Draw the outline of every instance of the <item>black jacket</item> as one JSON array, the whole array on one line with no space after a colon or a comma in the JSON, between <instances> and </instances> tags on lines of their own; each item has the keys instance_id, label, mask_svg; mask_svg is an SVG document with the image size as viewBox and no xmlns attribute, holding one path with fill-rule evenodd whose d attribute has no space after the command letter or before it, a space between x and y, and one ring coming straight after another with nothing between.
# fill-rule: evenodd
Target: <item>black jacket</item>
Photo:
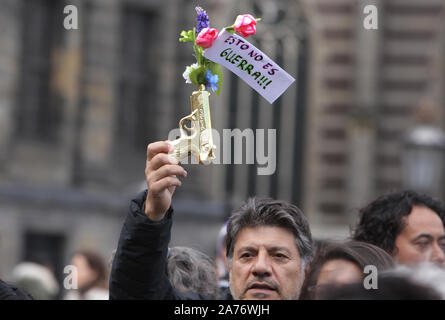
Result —
<instances>
[{"instance_id":1,"label":"black jacket","mask_svg":"<svg viewBox=\"0 0 445 320\"><path fill-rule=\"evenodd\" d=\"M168 246L171 236L173 209L170 207L165 216L161 221L155 222L151 220L145 215L144 210L146 195L146 191L137 196L137 198L131 201L130 209L125 221L121 232L118 246L113 263L110 279L110 299L137 299L160 300L180 300L187 299L198 300L211 298L195 293L183 294L174 289L168 280L166 270Z\"/></svg>"},{"instance_id":2,"label":"black jacket","mask_svg":"<svg viewBox=\"0 0 445 320\"><path fill-rule=\"evenodd\" d=\"M8 284L1 280L0 281L0 300L32 300L32 298L30 295L14 286Z\"/></svg>"}]
</instances>

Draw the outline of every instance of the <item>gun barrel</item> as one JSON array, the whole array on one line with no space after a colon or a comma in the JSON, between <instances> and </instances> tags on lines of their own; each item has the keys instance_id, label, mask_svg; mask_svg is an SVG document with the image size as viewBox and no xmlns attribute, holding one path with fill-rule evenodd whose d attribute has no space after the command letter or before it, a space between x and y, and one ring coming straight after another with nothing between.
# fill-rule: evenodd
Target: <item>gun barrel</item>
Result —
<instances>
[{"instance_id":1,"label":"gun barrel","mask_svg":"<svg viewBox=\"0 0 445 320\"><path fill-rule=\"evenodd\" d=\"M214 153L215 146L213 143L212 130L209 99L210 93L202 88L205 86L202 86L201 90L193 92L190 98L192 110L192 112L197 110L196 115L199 128L198 140L199 146L199 153L198 157L199 161L206 164L211 162L215 158Z\"/></svg>"}]
</instances>

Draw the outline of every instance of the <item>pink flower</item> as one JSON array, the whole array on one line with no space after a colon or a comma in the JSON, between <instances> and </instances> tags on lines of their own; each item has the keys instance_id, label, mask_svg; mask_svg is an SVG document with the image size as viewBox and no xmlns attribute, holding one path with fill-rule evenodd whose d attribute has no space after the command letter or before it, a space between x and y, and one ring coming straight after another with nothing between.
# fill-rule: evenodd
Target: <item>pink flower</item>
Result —
<instances>
[{"instance_id":1,"label":"pink flower","mask_svg":"<svg viewBox=\"0 0 445 320\"><path fill-rule=\"evenodd\" d=\"M196 44L204 49L211 47L214 41L218 36L218 30L213 28L205 28L201 30L196 39Z\"/></svg>"},{"instance_id":2,"label":"pink flower","mask_svg":"<svg viewBox=\"0 0 445 320\"><path fill-rule=\"evenodd\" d=\"M256 30L256 21L254 17L252 15L248 14L243 14L245 15L238 15L234 24L234 30L242 36L245 37L255 34Z\"/></svg>"}]
</instances>

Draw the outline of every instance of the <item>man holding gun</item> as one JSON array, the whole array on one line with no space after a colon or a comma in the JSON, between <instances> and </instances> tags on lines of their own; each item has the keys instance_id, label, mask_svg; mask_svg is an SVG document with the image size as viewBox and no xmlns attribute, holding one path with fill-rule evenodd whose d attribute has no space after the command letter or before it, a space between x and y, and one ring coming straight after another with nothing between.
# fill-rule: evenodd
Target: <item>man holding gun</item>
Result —
<instances>
[{"instance_id":1,"label":"man holding gun","mask_svg":"<svg viewBox=\"0 0 445 320\"><path fill-rule=\"evenodd\" d=\"M305 267L313 255L312 241L309 226L302 212L296 207L283 201L253 198L248 200L241 208L234 212L228 225L227 244L227 253L230 270L230 292L222 299L298 299L304 276ZM175 188L182 185L178 177L186 178L187 173L170 154L173 148L169 142L154 142L147 147L146 178L148 189L131 202L130 211L124 223L112 268L110 283L110 299L210 299L208 297L194 293L181 294L172 287L166 275L166 267L173 213L171 202Z\"/></svg>"}]
</instances>

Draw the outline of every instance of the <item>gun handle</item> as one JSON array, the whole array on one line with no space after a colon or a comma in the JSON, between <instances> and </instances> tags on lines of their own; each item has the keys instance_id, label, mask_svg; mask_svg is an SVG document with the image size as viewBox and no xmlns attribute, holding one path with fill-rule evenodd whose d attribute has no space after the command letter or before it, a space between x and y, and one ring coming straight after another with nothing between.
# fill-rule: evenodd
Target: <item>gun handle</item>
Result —
<instances>
[{"instance_id":1,"label":"gun handle","mask_svg":"<svg viewBox=\"0 0 445 320\"><path fill-rule=\"evenodd\" d=\"M189 144L190 140L188 139L180 138L169 142L173 147L173 151L172 151L168 154L172 156L175 158L180 162L189 156L190 152L190 146Z\"/></svg>"},{"instance_id":2,"label":"gun handle","mask_svg":"<svg viewBox=\"0 0 445 320\"><path fill-rule=\"evenodd\" d=\"M200 147L194 146L193 142L196 137L197 133L197 128L195 123L196 119L196 110L189 115L182 118L179 122L179 127L181 134L179 138L170 142L174 149L168 154L174 157L180 162L184 159L188 157L189 155L194 153L199 159L199 153L197 153L195 149ZM183 122L187 120L190 120L192 124L191 128L187 127ZM191 133L189 136L184 130L185 129Z\"/></svg>"}]
</instances>

